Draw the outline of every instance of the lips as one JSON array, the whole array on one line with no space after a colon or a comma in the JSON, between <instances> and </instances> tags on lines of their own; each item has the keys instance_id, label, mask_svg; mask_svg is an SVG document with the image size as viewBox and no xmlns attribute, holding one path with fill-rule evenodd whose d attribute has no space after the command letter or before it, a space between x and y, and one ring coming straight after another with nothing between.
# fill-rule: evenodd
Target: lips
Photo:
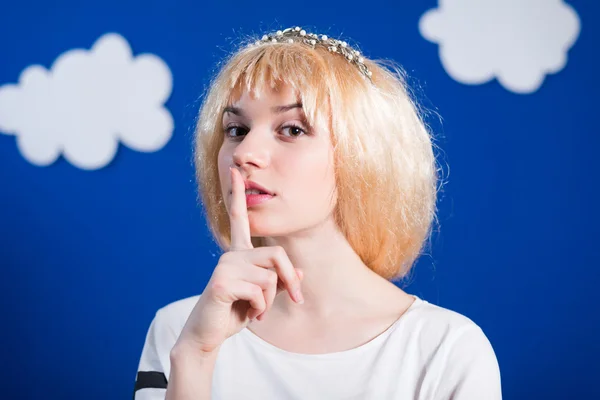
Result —
<instances>
[{"instance_id":1,"label":"lips","mask_svg":"<svg viewBox=\"0 0 600 400\"><path fill-rule=\"evenodd\" d=\"M263 194L267 194L272 196L276 195L273 192L266 188L260 185L255 182L247 180L246 182L245 180L245 189L248 190L258 190Z\"/></svg>"},{"instance_id":2,"label":"lips","mask_svg":"<svg viewBox=\"0 0 600 400\"><path fill-rule=\"evenodd\" d=\"M247 194L246 197L246 204L248 208L250 208L269 201L270 200L274 198L274 196L267 194Z\"/></svg>"}]
</instances>

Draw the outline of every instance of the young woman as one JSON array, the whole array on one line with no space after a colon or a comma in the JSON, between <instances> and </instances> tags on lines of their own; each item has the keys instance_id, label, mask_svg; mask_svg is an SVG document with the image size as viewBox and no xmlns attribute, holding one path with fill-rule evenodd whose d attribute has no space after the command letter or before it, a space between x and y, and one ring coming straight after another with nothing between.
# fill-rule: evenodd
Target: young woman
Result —
<instances>
[{"instance_id":1,"label":"young woman","mask_svg":"<svg viewBox=\"0 0 600 400\"><path fill-rule=\"evenodd\" d=\"M501 399L500 374L494 351L481 329L468 318L404 292L392 282L407 275L429 235L435 214L437 181L432 142L398 69L367 59L346 43L293 28L267 35L233 54L213 81L201 109L197 129L197 174L207 219L214 236L224 251L203 294L176 302L158 310L147 335L137 375L135 400L165 399L417 399L492 400Z\"/></svg>"}]
</instances>

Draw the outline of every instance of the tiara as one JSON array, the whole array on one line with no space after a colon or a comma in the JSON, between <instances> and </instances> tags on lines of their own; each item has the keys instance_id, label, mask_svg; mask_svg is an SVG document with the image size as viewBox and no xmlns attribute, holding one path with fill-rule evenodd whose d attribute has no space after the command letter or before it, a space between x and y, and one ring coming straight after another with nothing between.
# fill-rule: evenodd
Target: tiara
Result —
<instances>
[{"instance_id":1,"label":"tiara","mask_svg":"<svg viewBox=\"0 0 600 400\"><path fill-rule=\"evenodd\" d=\"M249 45L252 46L258 46L267 43L288 43L301 42L313 48L320 46L326 47L331 52L341 54L350 63L356 65L364 76L371 79L372 73L364 63L364 59L358 50L352 49L346 42L330 38L325 35L319 35L312 33L308 33L299 27L289 28L283 30L279 30L274 33L264 35L261 39Z\"/></svg>"}]
</instances>

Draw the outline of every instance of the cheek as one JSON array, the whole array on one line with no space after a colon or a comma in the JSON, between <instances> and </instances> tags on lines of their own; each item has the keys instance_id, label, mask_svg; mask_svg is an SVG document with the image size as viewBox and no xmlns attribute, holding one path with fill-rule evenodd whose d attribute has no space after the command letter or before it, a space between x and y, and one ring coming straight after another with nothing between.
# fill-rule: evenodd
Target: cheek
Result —
<instances>
[{"instance_id":1,"label":"cheek","mask_svg":"<svg viewBox=\"0 0 600 400\"><path fill-rule=\"evenodd\" d=\"M296 159L289 159L288 170L289 181L293 188L296 195L304 201L310 200L308 203L317 208L328 207L332 195L335 189L335 179L333 158L325 149L307 154L303 157Z\"/></svg>"}]
</instances>

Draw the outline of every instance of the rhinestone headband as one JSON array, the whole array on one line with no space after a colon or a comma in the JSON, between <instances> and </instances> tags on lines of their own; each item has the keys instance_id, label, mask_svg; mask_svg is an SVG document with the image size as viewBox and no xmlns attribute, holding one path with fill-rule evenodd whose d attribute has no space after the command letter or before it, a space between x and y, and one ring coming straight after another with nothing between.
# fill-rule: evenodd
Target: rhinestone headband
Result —
<instances>
[{"instance_id":1,"label":"rhinestone headband","mask_svg":"<svg viewBox=\"0 0 600 400\"><path fill-rule=\"evenodd\" d=\"M312 33L308 33L299 27L289 28L282 31L280 30L271 34L266 35L250 46L258 46L267 43L288 43L301 42L313 48L320 46L326 47L331 52L341 54L350 63L356 65L364 76L371 79L372 73L364 63L364 59L358 50L351 49L346 42L330 38L325 35L319 35Z\"/></svg>"}]
</instances>

